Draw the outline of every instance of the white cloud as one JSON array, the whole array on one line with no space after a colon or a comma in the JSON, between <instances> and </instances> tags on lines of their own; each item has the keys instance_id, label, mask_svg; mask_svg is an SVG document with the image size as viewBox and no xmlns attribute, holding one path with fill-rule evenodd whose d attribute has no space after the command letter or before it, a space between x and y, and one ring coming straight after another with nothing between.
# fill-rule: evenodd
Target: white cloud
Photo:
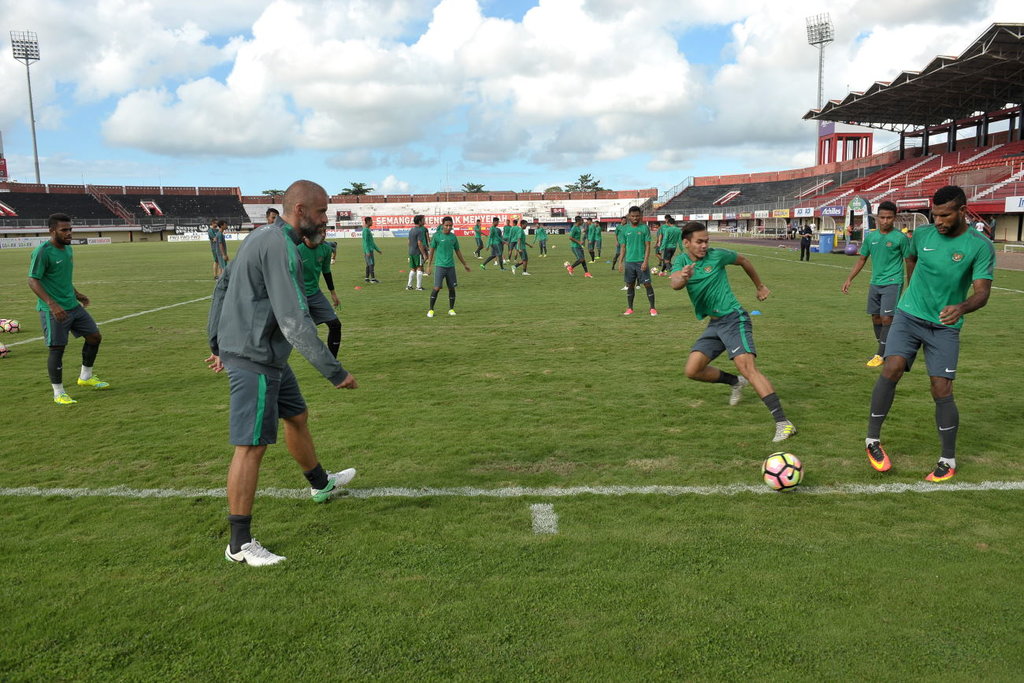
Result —
<instances>
[{"instance_id":1,"label":"white cloud","mask_svg":"<svg viewBox=\"0 0 1024 683\"><path fill-rule=\"evenodd\" d=\"M375 192L379 194L407 194L410 190L410 185L408 182L399 180L395 175L389 174L375 185Z\"/></svg>"}]
</instances>

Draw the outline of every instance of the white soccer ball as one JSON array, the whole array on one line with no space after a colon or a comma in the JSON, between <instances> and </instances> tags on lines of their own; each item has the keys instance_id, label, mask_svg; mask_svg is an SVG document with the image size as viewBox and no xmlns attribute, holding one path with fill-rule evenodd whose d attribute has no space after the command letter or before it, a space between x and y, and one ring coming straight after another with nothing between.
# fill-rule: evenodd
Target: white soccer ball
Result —
<instances>
[{"instance_id":1,"label":"white soccer ball","mask_svg":"<svg viewBox=\"0 0 1024 683\"><path fill-rule=\"evenodd\" d=\"M0 343L0 358L6 358L10 352L9 348L5 344Z\"/></svg>"},{"instance_id":2,"label":"white soccer ball","mask_svg":"<svg viewBox=\"0 0 1024 683\"><path fill-rule=\"evenodd\" d=\"M565 261L563 264L563 267L567 267L571 264L570 263L569 261Z\"/></svg>"},{"instance_id":3,"label":"white soccer ball","mask_svg":"<svg viewBox=\"0 0 1024 683\"><path fill-rule=\"evenodd\" d=\"M20 332L20 322L14 319L10 319L6 321L9 328L7 331L14 333Z\"/></svg>"},{"instance_id":4,"label":"white soccer ball","mask_svg":"<svg viewBox=\"0 0 1024 683\"><path fill-rule=\"evenodd\" d=\"M5 319L0 319L0 332L5 333L10 332L12 328L9 320Z\"/></svg>"},{"instance_id":5,"label":"white soccer ball","mask_svg":"<svg viewBox=\"0 0 1024 683\"><path fill-rule=\"evenodd\" d=\"M650 269L650 271L652 275L656 275L660 272L659 268L655 267L654 267Z\"/></svg>"}]
</instances>

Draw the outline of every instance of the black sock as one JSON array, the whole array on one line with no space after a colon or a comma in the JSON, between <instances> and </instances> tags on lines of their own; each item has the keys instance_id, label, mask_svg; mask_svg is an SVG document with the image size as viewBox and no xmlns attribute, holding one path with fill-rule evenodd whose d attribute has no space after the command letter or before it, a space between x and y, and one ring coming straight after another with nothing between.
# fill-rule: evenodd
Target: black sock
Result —
<instances>
[{"instance_id":1,"label":"black sock","mask_svg":"<svg viewBox=\"0 0 1024 683\"><path fill-rule=\"evenodd\" d=\"M318 463L313 469L303 472L304 476L313 488L318 489L322 489L326 487L328 483L328 475L320 463Z\"/></svg>"},{"instance_id":2,"label":"black sock","mask_svg":"<svg viewBox=\"0 0 1024 683\"><path fill-rule=\"evenodd\" d=\"M591 259L591 260L595 260L595 255L593 250L590 250L589 252Z\"/></svg>"},{"instance_id":3,"label":"black sock","mask_svg":"<svg viewBox=\"0 0 1024 683\"><path fill-rule=\"evenodd\" d=\"M720 376L712 383L723 383L731 386L735 386L738 382L739 379L738 376L725 371L720 370Z\"/></svg>"},{"instance_id":4,"label":"black sock","mask_svg":"<svg viewBox=\"0 0 1024 683\"><path fill-rule=\"evenodd\" d=\"M959 414L953 395L935 399L935 419L941 446L941 458L955 460L956 446L956 440L959 423Z\"/></svg>"},{"instance_id":5,"label":"black sock","mask_svg":"<svg viewBox=\"0 0 1024 683\"><path fill-rule=\"evenodd\" d=\"M627 300L628 308L631 309L633 308L634 299L635 295L635 287L630 286L627 292Z\"/></svg>"},{"instance_id":6,"label":"black sock","mask_svg":"<svg viewBox=\"0 0 1024 683\"><path fill-rule=\"evenodd\" d=\"M786 418L779 399L774 392L762 398L762 400L771 413L773 418L777 422L781 422L786 420Z\"/></svg>"},{"instance_id":7,"label":"black sock","mask_svg":"<svg viewBox=\"0 0 1024 683\"><path fill-rule=\"evenodd\" d=\"M655 303L655 293L653 288L650 284L646 285L646 290L647 296L649 300L651 310L656 308Z\"/></svg>"},{"instance_id":8,"label":"black sock","mask_svg":"<svg viewBox=\"0 0 1024 683\"><path fill-rule=\"evenodd\" d=\"M339 320L335 319L327 322L328 327L327 346L336 359L337 358L341 342L341 325Z\"/></svg>"},{"instance_id":9,"label":"black sock","mask_svg":"<svg viewBox=\"0 0 1024 683\"><path fill-rule=\"evenodd\" d=\"M251 541L252 537L250 529L252 517L251 515L228 515L227 519L230 526L230 549L232 553L236 553L241 550L241 546Z\"/></svg>"},{"instance_id":10,"label":"black sock","mask_svg":"<svg viewBox=\"0 0 1024 683\"><path fill-rule=\"evenodd\" d=\"M365 279L369 281L370 275L370 268L367 264L367 266L365 266Z\"/></svg>"},{"instance_id":11,"label":"black sock","mask_svg":"<svg viewBox=\"0 0 1024 683\"><path fill-rule=\"evenodd\" d=\"M584 258L580 259L580 263L584 269L585 273L589 272L586 260L587 259Z\"/></svg>"},{"instance_id":12,"label":"black sock","mask_svg":"<svg viewBox=\"0 0 1024 683\"><path fill-rule=\"evenodd\" d=\"M91 344L85 341L82 351L82 364L84 367L91 368L94 366L98 351L99 344Z\"/></svg>"},{"instance_id":13,"label":"black sock","mask_svg":"<svg viewBox=\"0 0 1024 683\"><path fill-rule=\"evenodd\" d=\"M449 289L448 293L449 305L449 309L452 310L454 309L456 297L456 291L453 289Z\"/></svg>"},{"instance_id":14,"label":"black sock","mask_svg":"<svg viewBox=\"0 0 1024 683\"><path fill-rule=\"evenodd\" d=\"M440 290L435 289L431 291L430 300L429 310L433 310Z\"/></svg>"},{"instance_id":15,"label":"black sock","mask_svg":"<svg viewBox=\"0 0 1024 683\"><path fill-rule=\"evenodd\" d=\"M50 346L47 364L48 372L51 384L62 384L62 359L65 348L64 346Z\"/></svg>"},{"instance_id":16,"label":"black sock","mask_svg":"<svg viewBox=\"0 0 1024 683\"><path fill-rule=\"evenodd\" d=\"M871 397L869 421L866 436L871 439L879 439L882 425L893 402L897 383L887 378L881 374L876 381Z\"/></svg>"},{"instance_id":17,"label":"black sock","mask_svg":"<svg viewBox=\"0 0 1024 683\"><path fill-rule=\"evenodd\" d=\"M881 341L881 332L882 324L873 324L873 328L876 341Z\"/></svg>"},{"instance_id":18,"label":"black sock","mask_svg":"<svg viewBox=\"0 0 1024 683\"><path fill-rule=\"evenodd\" d=\"M891 325L882 325L880 328L878 340L879 340L878 355L883 356L884 358L887 338Z\"/></svg>"}]
</instances>

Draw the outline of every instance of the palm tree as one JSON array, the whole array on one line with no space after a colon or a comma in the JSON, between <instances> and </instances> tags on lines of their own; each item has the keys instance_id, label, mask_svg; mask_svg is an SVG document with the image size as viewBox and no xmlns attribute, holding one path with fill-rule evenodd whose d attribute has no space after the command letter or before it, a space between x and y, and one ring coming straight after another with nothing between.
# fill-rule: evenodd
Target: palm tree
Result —
<instances>
[{"instance_id":1,"label":"palm tree","mask_svg":"<svg viewBox=\"0 0 1024 683\"><path fill-rule=\"evenodd\" d=\"M263 190L261 194L274 197L275 198L286 193L284 190L274 189L266 189L268 190Z\"/></svg>"},{"instance_id":2,"label":"palm tree","mask_svg":"<svg viewBox=\"0 0 1024 683\"><path fill-rule=\"evenodd\" d=\"M482 193L484 190L484 184L472 183L466 182L468 183L463 183L462 188L465 193Z\"/></svg>"},{"instance_id":3,"label":"palm tree","mask_svg":"<svg viewBox=\"0 0 1024 683\"><path fill-rule=\"evenodd\" d=\"M368 187L365 183L355 182L351 182L350 187L342 189L340 194L345 195L365 195L374 192L374 188Z\"/></svg>"}]
</instances>

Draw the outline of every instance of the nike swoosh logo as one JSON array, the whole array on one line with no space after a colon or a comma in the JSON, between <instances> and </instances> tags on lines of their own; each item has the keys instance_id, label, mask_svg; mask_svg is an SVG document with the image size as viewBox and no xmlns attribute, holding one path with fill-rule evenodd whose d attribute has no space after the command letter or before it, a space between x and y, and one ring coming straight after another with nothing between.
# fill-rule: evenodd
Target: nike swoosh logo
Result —
<instances>
[{"instance_id":1,"label":"nike swoosh logo","mask_svg":"<svg viewBox=\"0 0 1024 683\"><path fill-rule=\"evenodd\" d=\"M924 251L933 251L936 249L934 248L923 248Z\"/></svg>"},{"instance_id":2,"label":"nike swoosh logo","mask_svg":"<svg viewBox=\"0 0 1024 683\"><path fill-rule=\"evenodd\" d=\"M953 369L945 368L945 372L949 373L953 373L957 370L955 369Z\"/></svg>"},{"instance_id":3,"label":"nike swoosh logo","mask_svg":"<svg viewBox=\"0 0 1024 683\"><path fill-rule=\"evenodd\" d=\"M64 261L62 260L56 260L55 263L58 264L62 263Z\"/></svg>"},{"instance_id":4,"label":"nike swoosh logo","mask_svg":"<svg viewBox=\"0 0 1024 683\"><path fill-rule=\"evenodd\" d=\"M888 313L892 312L892 309L888 309L883 311L884 313Z\"/></svg>"},{"instance_id":5,"label":"nike swoosh logo","mask_svg":"<svg viewBox=\"0 0 1024 683\"><path fill-rule=\"evenodd\" d=\"M885 414L877 414L871 413L871 417L876 418L881 417L885 417Z\"/></svg>"},{"instance_id":6,"label":"nike swoosh logo","mask_svg":"<svg viewBox=\"0 0 1024 683\"><path fill-rule=\"evenodd\" d=\"M736 347L735 349L731 350L730 354L731 353L734 353L740 349L742 347Z\"/></svg>"},{"instance_id":7,"label":"nike swoosh logo","mask_svg":"<svg viewBox=\"0 0 1024 683\"><path fill-rule=\"evenodd\" d=\"M956 426L950 426L952 427L948 427L942 428L944 427L939 427L939 431L948 431L956 428Z\"/></svg>"}]
</instances>

